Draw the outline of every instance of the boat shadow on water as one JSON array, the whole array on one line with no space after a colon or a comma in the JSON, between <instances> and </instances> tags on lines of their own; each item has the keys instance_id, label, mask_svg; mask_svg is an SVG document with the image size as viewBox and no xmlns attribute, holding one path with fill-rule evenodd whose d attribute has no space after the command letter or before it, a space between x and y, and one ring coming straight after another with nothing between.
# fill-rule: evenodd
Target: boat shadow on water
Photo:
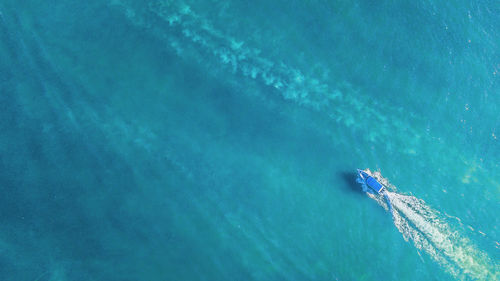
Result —
<instances>
[{"instance_id":1,"label":"boat shadow on water","mask_svg":"<svg viewBox=\"0 0 500 281\"><path fill-rule=\"evenodd\" d=\"M356 182L357 174L353 172L342 171L337 173L338 177L340 177L344 182L344 183L343 187L348 191L356 193L361 195L365 195L359 183Z\"/></svg>"}]
</instances>

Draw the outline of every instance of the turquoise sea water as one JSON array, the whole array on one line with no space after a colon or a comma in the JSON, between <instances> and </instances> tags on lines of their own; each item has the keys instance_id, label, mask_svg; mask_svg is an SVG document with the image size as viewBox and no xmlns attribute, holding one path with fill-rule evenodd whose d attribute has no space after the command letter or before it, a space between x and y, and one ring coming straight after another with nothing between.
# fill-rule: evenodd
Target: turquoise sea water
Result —
<instances>
[{"instance_id":1,"label":"turquoise sea water","mask_svg":"<svg viewBox=\"0 0 500 281\"><path fill-rule=\"evenodd\" d=\"M280 1L147 0L30 1L0 0L0 266L0 280L473 280L500 280L500 52L500 6L494 1ZM385 203L362 192L355 180L355 168L369 168L388 181L394 212L387 211Z\"/></svg>"}]
</instances>

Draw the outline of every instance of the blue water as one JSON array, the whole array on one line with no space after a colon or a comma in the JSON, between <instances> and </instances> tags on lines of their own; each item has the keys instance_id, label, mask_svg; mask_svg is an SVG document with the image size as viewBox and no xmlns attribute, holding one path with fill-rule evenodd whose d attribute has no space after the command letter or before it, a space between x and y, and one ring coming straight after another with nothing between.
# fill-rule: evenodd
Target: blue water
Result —
<instances>
[{"instance_id":1,"label":"blue water","mask_svg":"<svg viewBox=\"0 0 500 281\"><path fill-rule=\"evenodd\" d=\"M494 1L356 1L234 1L192 0L26 1L0 0L0 8L0 274L0 280L483 280L500 280L500 68L500 6ZM370 168L388 187L392 210L380 198L365 192L355 180L356 168Z\"/></svg>"}]
</instances>

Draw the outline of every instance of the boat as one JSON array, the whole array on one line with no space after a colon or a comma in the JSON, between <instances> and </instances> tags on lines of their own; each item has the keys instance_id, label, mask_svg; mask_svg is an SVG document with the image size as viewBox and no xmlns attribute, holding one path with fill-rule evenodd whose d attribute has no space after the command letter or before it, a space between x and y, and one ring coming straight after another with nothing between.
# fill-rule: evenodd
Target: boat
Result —
<instances>
[{"instance_id":1,"label":"boat","mask_svg":"<svg viewBox=\"0 0 500 281\"><path fill-rule=\"evenodd\" d=\"M355 180L362 185L363 191L373 194L382 196L385 198L389 211L393 210L389 196L389 192L387 190L386 186L379 182L374 176L369 169L362 170L357 168L358 176L359 177Z\"/></svg>"},{"instance_id":2,"label":"boat","mask_svg":"<svg viewBox=\"0 0 500 281\"><path fill-rule=\"evenodd\" d=\"M367 186L371 190L364 190L367 191L372 191L376 193L376 194L380 194L384 191L385 187L385 186L376 180L372 175L371 171L368 169L365 170L357 169L358 175L358 182Z\"/></svg>"}]
</instances>

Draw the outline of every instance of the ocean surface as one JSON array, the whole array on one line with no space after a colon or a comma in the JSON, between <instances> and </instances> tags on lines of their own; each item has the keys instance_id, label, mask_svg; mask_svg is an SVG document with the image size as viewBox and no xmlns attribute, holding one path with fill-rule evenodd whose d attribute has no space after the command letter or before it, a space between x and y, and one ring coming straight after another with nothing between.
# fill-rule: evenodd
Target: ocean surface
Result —
<instances>
[{"instance_id":1,"label":"ocean surface","mask_svg":"<svg viewBox=\"0 0 500 281\"><path fill-rule=\"evenodd\" d=\"M500 280L500 6L497 1L451 1L231 0L99 0L77 1L45 0L0 0L0 280L385 280ZM356 168L370 168L388 187L392 209L381 199L364 192L356 181Z\"/></svg>"}]
</instances>

